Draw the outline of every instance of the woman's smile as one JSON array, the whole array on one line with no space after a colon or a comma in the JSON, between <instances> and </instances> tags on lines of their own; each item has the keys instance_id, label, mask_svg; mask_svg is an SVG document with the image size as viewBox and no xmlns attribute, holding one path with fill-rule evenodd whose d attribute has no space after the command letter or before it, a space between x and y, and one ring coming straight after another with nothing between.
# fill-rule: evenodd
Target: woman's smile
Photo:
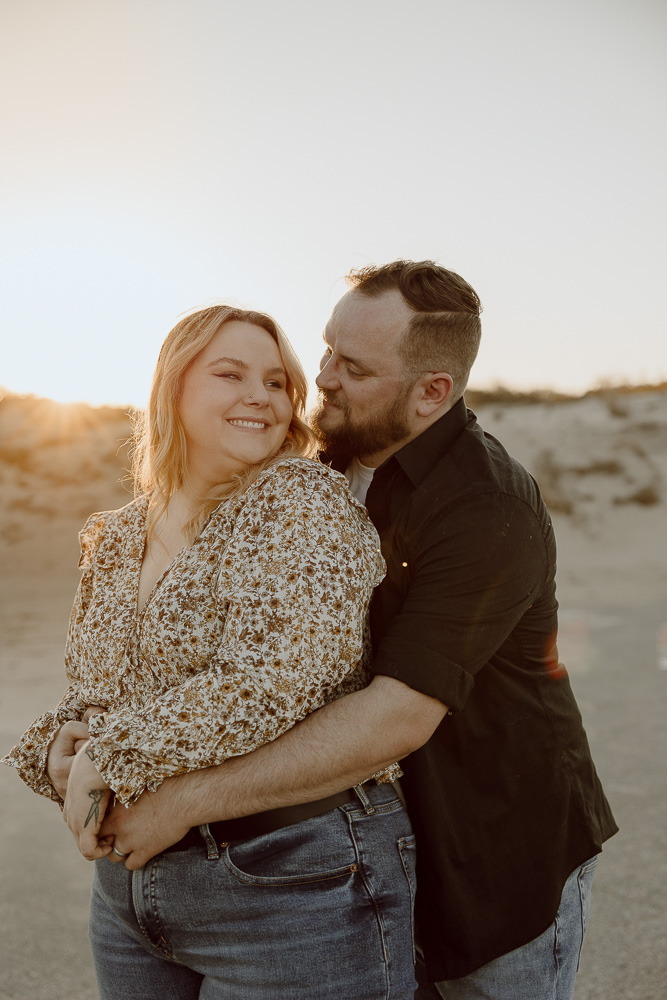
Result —
<instances>
[{"instance_id":1,"label":"woman's smile","mask_svg":"<svg viewBox=\"0 0 667 1000\"><path fill-rule=\"evenodd\" d=\"M270 425L267 422L263 421L252 420L247 418L228 418L228 422L231 426L241 428L239 429L263 430Z\"/></svg>"}]
</instances>

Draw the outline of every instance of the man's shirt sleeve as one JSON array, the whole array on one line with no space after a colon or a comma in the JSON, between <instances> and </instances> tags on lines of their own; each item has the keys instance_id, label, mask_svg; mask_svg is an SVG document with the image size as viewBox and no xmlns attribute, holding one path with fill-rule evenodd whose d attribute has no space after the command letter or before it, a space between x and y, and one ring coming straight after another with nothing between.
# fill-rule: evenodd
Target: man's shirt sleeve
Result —
<instances>
[{"instance_id":1,"label":"man's shirt sleeve","mask_svg":"<svg viewBox=\"0 0 667 1000\"><path fill-rule=\"evenodd\" d=\"M475 674L489 661L545 587L549 574L547 546L536 514L526 502L504 493L491 492L459 498L455 508L437 511L422 524L411 542L411 555L394 572L406 571L410 577L404 602L379 645L373 665L373 673L393 677L458 711L462 708L474 684Z\"/></svg>"}]
</instances>

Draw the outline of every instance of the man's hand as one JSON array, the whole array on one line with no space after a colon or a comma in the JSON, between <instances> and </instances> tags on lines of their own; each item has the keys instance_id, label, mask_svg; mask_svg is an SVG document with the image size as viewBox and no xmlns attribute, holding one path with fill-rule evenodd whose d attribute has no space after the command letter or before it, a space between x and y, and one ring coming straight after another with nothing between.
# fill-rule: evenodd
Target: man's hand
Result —
<instances>
[{"instance_id":1,"label":"man's hand","mask_svg":"<svg viewBox=\"0 0 667 1000\"><path fill-rule=\"evenodd\" d=\"M182 802L179 793L181 778L168 778L155 792L145 791L136 802L127 808L116 803L106 814L100 832L100 837L108 841L113 838L116 850L129 856L125 859L112 852L108 857L114 863L124 863L129 870L137 870L158 854L181 839L193 825L182 818Z\"/></svg>"},{"instance_id":2,"label":"man's hand","mask_svg":"<svg viewBox=\"0 0 667 1000\"><path fill-rule=\"evenodd\" d=\"M87 742L73 759L68 779L63 816L83 856L90 860L106 857L112 850L111 844L100 840L98 836L106 808L111 796L111 791L95 766L92 751Z\"/></svg>"},{"instance_id":3,"label":"man's hand","mask_svg":"<svg viewBox=\"0 0 667 1000\"><path fill-rule=\"evenodd\" d=\"M76 753L87 741L89 736L87 723L71 721L66 723L61 727L49 748L46 765L46 774L59 796L64 800L66 795L69 776Z\"/></svg>"}]
</instances>

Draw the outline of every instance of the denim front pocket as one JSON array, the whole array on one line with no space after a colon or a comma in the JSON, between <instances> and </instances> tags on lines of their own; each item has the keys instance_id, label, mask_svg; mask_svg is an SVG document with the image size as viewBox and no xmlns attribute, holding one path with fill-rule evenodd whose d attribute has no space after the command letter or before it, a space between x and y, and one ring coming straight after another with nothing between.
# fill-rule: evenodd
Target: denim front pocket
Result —
<instances>
[{"instance_id":1,"label":"denim front pocket","mask_svg":"<svg viewBox=\"0 0 667 1000\"><path fill-rule=\"evenodd\" d=\"M328 813L253 839L223 844L223 861L230 874L240 882L260 886L295 885L345 877L356 874L358 867L358 860L344 815L337 809Z\"/></svg>"}]
</instances>

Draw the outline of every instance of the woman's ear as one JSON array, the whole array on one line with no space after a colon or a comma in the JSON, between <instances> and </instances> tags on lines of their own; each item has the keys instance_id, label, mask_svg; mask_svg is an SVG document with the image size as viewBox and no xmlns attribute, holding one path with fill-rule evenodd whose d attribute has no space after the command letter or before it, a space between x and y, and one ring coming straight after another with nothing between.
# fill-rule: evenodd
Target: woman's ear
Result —
<instances>
[{"instance_id":1,"label":"woman's ear","mask_svg":"<svg viewBox=\"0 0 667 1000\"><path fill-rule=\"evenodd\" d=\"M417 414L422 417L430 417L448 401L451 395L453 387L453 379L447 372L439 372L435 373L427 373L419 382L420 391L418 397L416 409Z\"/></svg>"}]
</instances>

